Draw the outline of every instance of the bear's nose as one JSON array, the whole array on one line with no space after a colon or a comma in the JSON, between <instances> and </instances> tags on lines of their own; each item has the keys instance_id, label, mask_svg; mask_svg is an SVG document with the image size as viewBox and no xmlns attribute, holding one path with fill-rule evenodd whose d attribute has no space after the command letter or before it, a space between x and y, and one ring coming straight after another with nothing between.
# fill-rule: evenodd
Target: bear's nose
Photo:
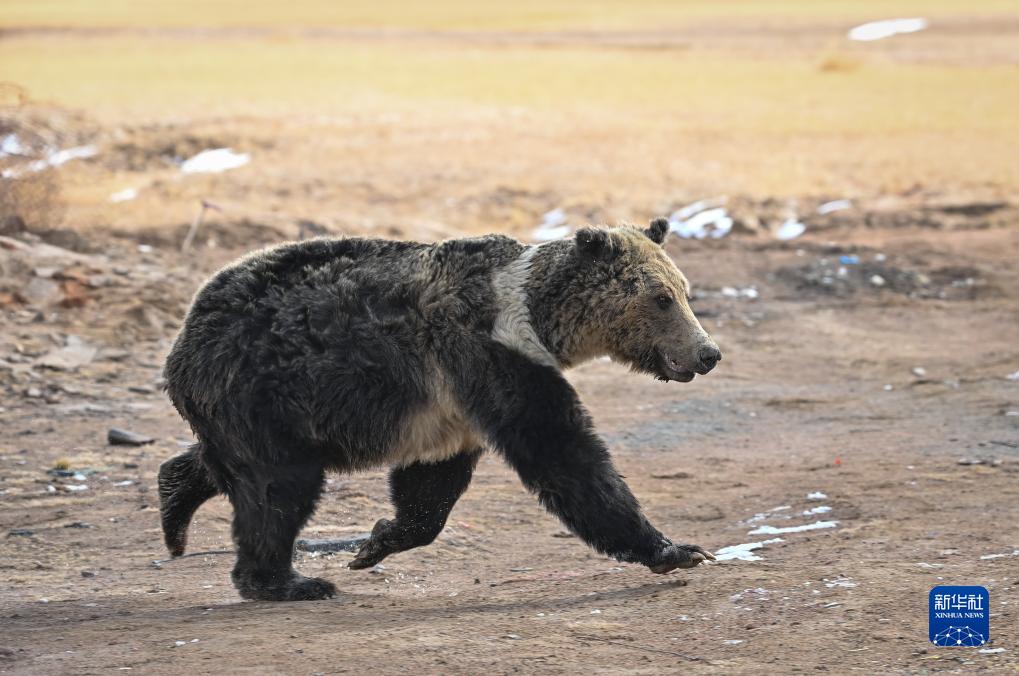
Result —
<instances>
[{"instance_id":1,"label":"bear's nose","mask_svg":"<svg viewBox=\"0 0 1019 676\"><path fill-rule=\"evenodd\" d=\"M703 373L706 373L714 368L718 361L720 361L722 356L719 348L708 346L704 346L699 349L698 354L699 363Z\"/></svg>"}]
</instances>

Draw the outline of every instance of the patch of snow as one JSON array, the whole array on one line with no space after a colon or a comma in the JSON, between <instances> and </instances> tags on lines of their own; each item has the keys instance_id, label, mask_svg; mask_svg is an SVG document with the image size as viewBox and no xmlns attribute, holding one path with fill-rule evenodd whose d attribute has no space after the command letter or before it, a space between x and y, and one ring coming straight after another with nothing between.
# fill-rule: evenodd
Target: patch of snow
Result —
<instances>
[{"instance_id":1,"label":"patch of snow","mask_svg":"<svg viewBox=\"0 0 1019 676\"><path fill-rule=\"evenodd\" d=\"M830 512L832 508L826 505L822 505L803 511L801 515L816 515L825 513Z\"/></svg>"},{"instance_id":2,"label":"patch of snow","mask_svg":"<svg viewBox=\"0 0 1019 676\"><path fill-rule=\"evenodd\" d=\"M727 213L726 208L718 207L700 210L691 213L694 207L700 207L705 203L699 202L674 212L670 217L670 231L683 238L703 239L708 238L721 238L725 236L732 230L733 220Z\"/></svg>"},{"instance_id":3,"label":"patch of snow","mask_svg":"<svg viewBox=\"0 0 1019 676\"><path fill-rule=\"evenodd\" d=\"M822 529L833 528L837 526L838 521L819 521L798 526L780 527L776 527L768 525L763 525L755 529L748 532L749 535L772 534L780 534L800 532Z\"/></svg>"},{"instance_id":4,"label":"patch of snow","mask_svg":"<svg viewBox=\"0 0 1019 676\"><path fill-rule=\"evenodd\" d=\"M729 546L721 548L714 553L716 557L716 561L734 560L755 561L762 559L752 552L768 545L783 542L782 538L774 538L765 541L753 542Z\"/></svg>"},{"instance_id":5,"label":"patch of snow","mask_svg":"<svg viewBox=\"0 0 1019 676\"><path fill-rule=\"evenodd\" d=\"M230 148L220 148L201 151L181 164L181 171L186 174L197 173L219 173L246 165L250 160L250 155L246 153L236 153Z\"/></svg>"},{"instance_id":6,"label":"patch of snow","mask_svg":"<svg viewBox=\"0 0 1019 676\"><path fill-rule=\"evenodd\" d=\"M928 27L928 21L922 17L883 20L871 22L859 25L851 29L846 36L851 40L858 41L874 41L900 34L906 34L921 31Z\"/></svg>"},{"instance_id":7,"label":"patch of snow","mask_svg":"<svg viewBox=\"0 0 1019 676\"><path fill-rule=\"evenodd\" d=\"M791 505L783 505L771 509L766 512L757 513L742 522L746 524L754 523L769 518L775 518L774 515L777 512L786 511L791 509ZM779 518L791 518L788 516L783 516Z\"/></svg>"},{"instance_id":8,"label":"patch of snow","mask_svg":"<svg viewBox=\"0 0 1019 676\"><path fill-rule=\"evenodd\" d=\"M824 493L819 491L808 493L806 497L809 500L820 500L827 499L828 496Z\"/></svg>"},{"instance_id":9,"label":"patch of snow","mask_svg":"<svg viewBox=\"0 0 1019 676\"><path fill-rule=\"evenodd\" d=\"M852 204L850 200L846 199L840 199L826 202L818 206L817 210L817 214L824 215L838 211L852 208Z\"/></svg>"},{"instance_id":10,"label":"patch of snow","mask_svg":"<svg viewBox=\"0 0 1019 676\"><path fill-rule=\"evenodd\" d=\"M22 155L27 154L27 149L22 145L20 140L16 134L11 133L5 136L0 144L0 156L17 155Z\"/></svg>"},{"instance_id":11,"label":"patch of snow","mask_svg":"<svg viewBox=\"0 0 1019 676\"><path fill-rule=\"evenodd\" d=\"M1019 556L1019 548L1009 553L1002 553L983 555L979 558L982 560L988 560L1007 557L1012 556Z\"/></svg>"},{"instance_id":12,"label":"patch of snow","mask_svg":"<svg viewBox=\"0 0 1019 676\"><path fill-rule=\"evenodd\" d=\"M720 291L722 296L728 298L742 298L750 300L756 300L759 296L758 290L753 286L740 289L733 287L725 286L727 287L722 287Z\"/></svg>"},{"instance_id":13,"label":"patch of snow","mask_svg":"<svg viewBox=\"0 0 1019 676\"><path fill-rule=\"evenodd\" d=\"M541 222L533 234L534 239L538 241L548 241L560 239L566 236L570 233L571 229L567 224L568 218L564 210L560 208L556 208L544 214Z\"/></svg>"},{"instance_id":14,"label":"patch of snow","mask_svg":"<svg viewBox=\"0 0 1019 676\"><path fill-rule=\"evenodd\" d=\"M1012 381L1019 381L1019 371L1016 371L1006 376L1006 379Z\"/></svg>"},{"instance_id":15,"label":"patch of snow","mask_svg":"<svg viewBox=\"0 0 1019 676\"><path fill-rule=\"evenodd\" d=\"M538 228L533 234L534 239L541 241L549 241L561 239L569 234L571 229L569 226L558 226L560 227L548 228Z\"/></svg>"},{"instance_id":16,"label":"patch of snow","mask_svg":"<svg viewBox=\"0 0 1019 676\"><path fill-rule=\"evenodd\" d=\"M834 588L838 587L845 588L855 588L859 584L848 577L841 575L830 580L824 578L825 586L829 588Z\"/></svg>"},{"instance_id":17,"label":"patch of snow","mask_svg":"<svg viewBox=\"0 0 1019 676\"><path fill-rule=\"evenodd\" d=\"M51 167L55 168L75 159L81 159L91 157L97 154L96 146L88 145L59 150L50 152L45 158L33 161L23 166L4 170L0 175L4 178L14 178L27 173L35 173Z\"/></svg>"},{"instance_id":18,"label":"patch of snow","mask_svg":"<svg viewBox=\"0 0 1019 676\"><path fill-rule=\"evenodd\" d=\"M997 654L1005 652L1005 648L984 648L977 651L978 653L985 654Z\"/></svg>"},{"instance_id":19,"label":"patch of snow","mask_svg":"<svg viewBox=\"0 0 1019 676\"><path fill-rule=\"evenodd\" d=\"M775 234L777 239L785 241L795 239L804 233L806 229L805 225L794 218L789 218L778 228Z\"/></svg>"},{"instance_id":20,"label":"patch of snow","mask_svg":"<svg viewBox=\"0 0 1019 676\"><path fill-rule=\"evenodd\" d=\"M121 202L130 201L136 198L138 194L138 190L134 188L128 188L112 194L109 198L111 202L117 203Z\"/></svg>"}]
</instances>

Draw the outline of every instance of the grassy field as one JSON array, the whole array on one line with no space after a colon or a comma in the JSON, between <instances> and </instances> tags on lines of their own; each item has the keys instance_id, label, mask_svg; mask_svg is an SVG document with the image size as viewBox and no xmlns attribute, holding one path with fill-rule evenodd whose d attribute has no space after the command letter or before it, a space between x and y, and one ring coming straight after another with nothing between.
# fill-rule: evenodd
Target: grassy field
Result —
<instances>
[{"instance_id":1,"label":"grassy field","mask_svg":"<svg viewBox=\"0 0 1019 676\"><path fill-rule=\"evenodd\" d=\"M434 30L493 30L636 29L661 28L723 18L751 18L785 22L815 19L852 21L894 16L915 15L942 17L974 14L1015 14L1016 8L1012 0L983 0L975 10L974 5L956 0L782 0L765 2L761 0L643 0L631 3L625 0L525 0L509 3L487 3L470 0L445 0L423 3L383 0L368 3L351 1L305 0L284 3L237 0L179 0L172 2L153 0L6 0L0 4L0 26L129 26L136 27L229 26L297 26L357 28L392 28Z\"/></svg>"},{"instance_id":2,"label":"grassy field","mask_svg":"<svg viewBox=\"0 0 1019 676\"><path fill-rule=\"evenodd\" d=\"M644 201L682 186L684 193L769 196L881 194L914 188L1013 192L1019 184L1018 67L1014 50L1019 30L1013 3L918 2L560 2L505 5L448 1L410 7L391 2L363 4L310 1L291 3L91 2L0 2L0 24L21 28L0 41L3 79L24 88L33 102L81 111L103 127L131 130L148 123L236 137L251 134L274 146L274 171L258 175L268 182L302 176L310 185L323 175L360 174L389 187L408 209L399 186L434 184L455 193L483 183L584 195L593 201ZM849 42L844 32L857 21L920 14L933 21L928 31L867 44ZM104 192L122 178L88 178L73 192L78 197L100 183Z\"/></svg>"}]
</instances>

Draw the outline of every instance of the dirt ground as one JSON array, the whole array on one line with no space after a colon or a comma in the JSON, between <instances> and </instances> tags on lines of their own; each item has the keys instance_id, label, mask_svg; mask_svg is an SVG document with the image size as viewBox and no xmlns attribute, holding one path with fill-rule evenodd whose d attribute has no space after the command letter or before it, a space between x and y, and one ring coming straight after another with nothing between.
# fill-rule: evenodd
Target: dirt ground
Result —
<instances>
[{"instance_id":1,"label":"dirt ground","mask_svg":"<svg viewBox=\"0 0 1019 676\"><path fill-rule=\"evenodd\" d=\"M707 2L691 2L696 19L680 21L668 2L646 17L600 6L579 24L568 2L549 14L486 15L484 29L437 33L428 16L381 24L372 17L287 27L265 5L242 27L217 15L198 31L156 3L144 30L112 12L102 26L72 13L45 15L61 3L16 2L0 26L0 57L9 71L0 91L0 183L0 673L735 673L1019 672L1019 194L1016 44L1019 22L1006 3L988 3L982 15L952 1L891 3L906 16L931 6L931 30L866 46L842 44L846 26L866 18L856 4L785 2L798 19L755 19L753 2L724 18ZM162 362L195 290L217 267L254 248L305 234L377 236L426 240L499 231L533 242L544 213L561 208L570 227L668 214L699 199L725 208L735 223L725 238L671 240L667 249L694 284L694 308L726 356L717 369L687 384L663 384L599 360L569 373L649 517L667 536L716 551L758 542L742 556L662 576L594 554L553 520L493 453L484 458L472 485L434 545L393 556L371 572L346 569L352 554L295 554L298 569L336 582L339 599L293 604L242 603L230 583L230 506L218 497L198 511L186 558L168 561L159 530L155 470L191 439L160 388ZM984 650L935 648L927 640L927 593L937 584L984 585L991 593L991 641ZM383 471L333 477L304 538L345 537L365 532L390 511ZM180 163L203 150L225 147L250 155L250 163L225 173L184 175ZM24 171L53 149L94 150L49 170ZM111 427L153 437L143 446L109 445ZM189 253L179 248L204 199L210 203ZM804 235L784 242L776 235L789 218L806 224ZM317 16L321 6L297 1L294 16ZM463 6L449 1L442 10L463 18Z\"/></svg>"}]
</instances>

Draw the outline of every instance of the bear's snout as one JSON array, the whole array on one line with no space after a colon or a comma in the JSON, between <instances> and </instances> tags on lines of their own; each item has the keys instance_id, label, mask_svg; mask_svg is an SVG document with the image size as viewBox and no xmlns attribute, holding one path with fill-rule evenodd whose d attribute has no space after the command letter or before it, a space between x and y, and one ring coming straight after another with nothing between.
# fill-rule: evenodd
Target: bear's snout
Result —
<instances>
[{"instance_id":1,"label":"bear's snout","mask_svg":"<svg viewBox=\"0 0 1019 676\"><path fill-rule=\"evenodd\" d=\"M715 345L708 345L700 347L697 353L698 365L697 372L702 375L707 373L712 370L722 357L720 350Z\"/></svg>"}]
</instances>

